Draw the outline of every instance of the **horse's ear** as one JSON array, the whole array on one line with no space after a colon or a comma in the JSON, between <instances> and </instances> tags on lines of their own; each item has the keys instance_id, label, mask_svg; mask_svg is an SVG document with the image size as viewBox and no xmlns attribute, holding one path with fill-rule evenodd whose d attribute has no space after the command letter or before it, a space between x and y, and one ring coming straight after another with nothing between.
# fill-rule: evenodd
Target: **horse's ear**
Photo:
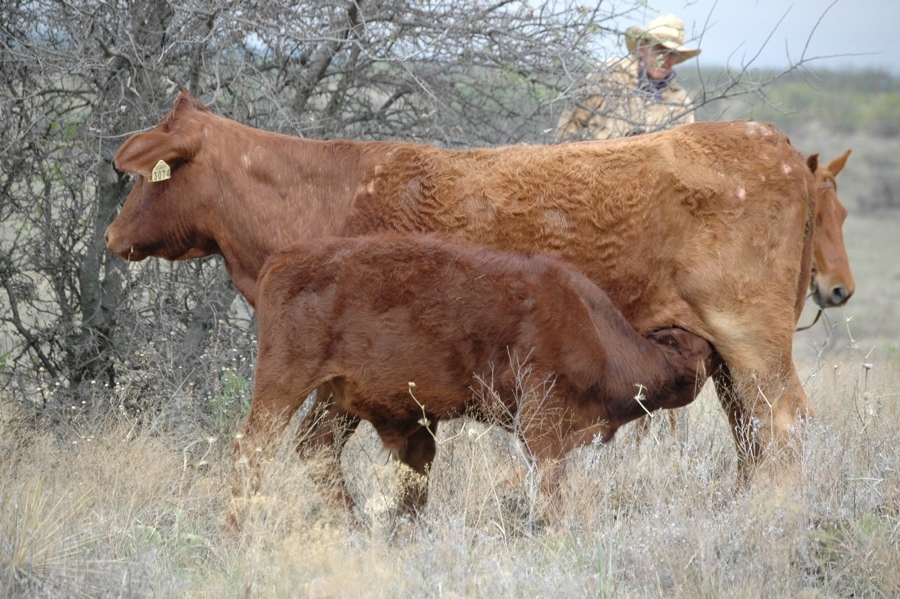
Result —
<instances>
[{"instance_id":1,"label":"horse's ear","mask_svg":"<svg viewBox=\"0 0 900 599\"><path fill-rule=\"evenodd\" d=\"M809 155L807 159L807 164L811 172L815 173L818 167L818 159L819 153Z\"/></svg>"},{"instance_id":2,"label":"horse's ear","mask_svg":"<svg viewBox=\"0 0 900 599\"><path fill-rule=\"evenodd\" d=\"M848 149L839 157L835 159L828 165L827 169L831 174L832 176L836 176L843 169L850 154L852 150Z\"/></svg>"}]
</instances>

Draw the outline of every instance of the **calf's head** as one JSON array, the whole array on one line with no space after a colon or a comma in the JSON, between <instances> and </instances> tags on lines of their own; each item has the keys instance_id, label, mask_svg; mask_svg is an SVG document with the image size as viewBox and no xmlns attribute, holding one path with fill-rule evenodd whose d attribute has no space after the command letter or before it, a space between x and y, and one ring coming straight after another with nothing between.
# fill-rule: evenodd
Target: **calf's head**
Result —
<instances>
[{"instance_id":1,"label":"calf's head","mask_svg":"<svg viewBox=\"0 0 900 599\"><path fill-rule=\"evenodd\" d=\"M669 409L685 406L693 401L711 371L712 365L712 347L707 341L687 331L677 328L668 328L655 331L647 335L648 339L660 347L668 363L672 377L660 397L655 398L654 407Z\"/></svg>"}]
</instances>

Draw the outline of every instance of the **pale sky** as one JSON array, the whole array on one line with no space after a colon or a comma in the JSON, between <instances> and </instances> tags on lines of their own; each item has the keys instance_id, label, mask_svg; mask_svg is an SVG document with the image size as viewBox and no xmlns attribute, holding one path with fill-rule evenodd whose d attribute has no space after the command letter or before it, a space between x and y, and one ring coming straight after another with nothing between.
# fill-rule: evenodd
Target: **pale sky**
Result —
<instances>
[{"instance_id":1,"label":"pale sky","mask_svg":"<svg viewBox=\"0 0 900 599\"><path fill-rule=\"evenodd\" d=\"M704 52L697 59L708 66L738 66L749 61L756 53L761 53L752 66L785 68L789 63L788 55L795 61L801 57L808 40L805 58L823 57L807 64L812 68L879 67L900 77L900 60L895 59L891 43L895 43L900 25L900 0L741 0L649 0L644 7L633 14L638 19L644 16L643 22L624 22L624 26L637 24L644 25L658 15L671 12L684 19L687 38L693 38L693 45L699 45Z\"/></svg>"}]
</instances>

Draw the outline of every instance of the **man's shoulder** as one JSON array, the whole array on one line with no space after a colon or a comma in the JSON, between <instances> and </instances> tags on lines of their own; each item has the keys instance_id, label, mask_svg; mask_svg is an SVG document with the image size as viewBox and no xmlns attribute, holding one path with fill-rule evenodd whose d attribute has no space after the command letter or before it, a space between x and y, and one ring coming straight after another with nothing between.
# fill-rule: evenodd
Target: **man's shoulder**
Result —
<instances>
[{"instance_id":1,"label":"man's shoulder","mask_svg":"<svg viewBox=\"0 0 900 599\"><path fill-rule=\"evenodd\" d=\"M620 73L637 74L637 58L633 55L629 54L624 56L610 58L605 60L600 63L600 70L603 71L613 73Z\"/></svg>"},{"instance_id":2,"label":"man's shoulder","mask_svg":"<svg viewBox=\"0 0 900 599\"><path fill-rule=\"evenodd\" d=\"M629 55L624 57L612 58L600 62L595 70L587 76L588 81L598 83L607 82L611 80L621 83L625 82L636 81L637 77L637 71L636 60Z\"/></svg>"}]
</instances>

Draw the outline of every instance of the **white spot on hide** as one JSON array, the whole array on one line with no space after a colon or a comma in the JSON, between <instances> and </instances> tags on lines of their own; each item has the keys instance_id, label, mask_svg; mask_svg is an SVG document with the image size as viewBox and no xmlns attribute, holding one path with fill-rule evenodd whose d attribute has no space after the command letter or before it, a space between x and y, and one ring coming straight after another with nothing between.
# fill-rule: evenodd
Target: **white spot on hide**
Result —
<instances>
[{"instance_id":1,"label":"white spot on hide","mask_svg":"<svg viewBox=\"0 0 900 599\"><path fill-rule=\"evenodd\" d=\"M772 134L771 128L763 124L759 123L755 121L748 121L746 124L746 132L748 136L753 136L757 135L762 137L766 137Z\"/></svg>"},{"instance_id":2,"label":"white spot on hide","mask_svg":"<svg viewBox=\"0 0 900 599\"><path fill-rule=\"evenodd\" d=\"M563 211L552 209L544 210L544 218L546 226L550 231L565 231L571 228L571 225L567 216Z\"/></svg>"}]
</instances>

